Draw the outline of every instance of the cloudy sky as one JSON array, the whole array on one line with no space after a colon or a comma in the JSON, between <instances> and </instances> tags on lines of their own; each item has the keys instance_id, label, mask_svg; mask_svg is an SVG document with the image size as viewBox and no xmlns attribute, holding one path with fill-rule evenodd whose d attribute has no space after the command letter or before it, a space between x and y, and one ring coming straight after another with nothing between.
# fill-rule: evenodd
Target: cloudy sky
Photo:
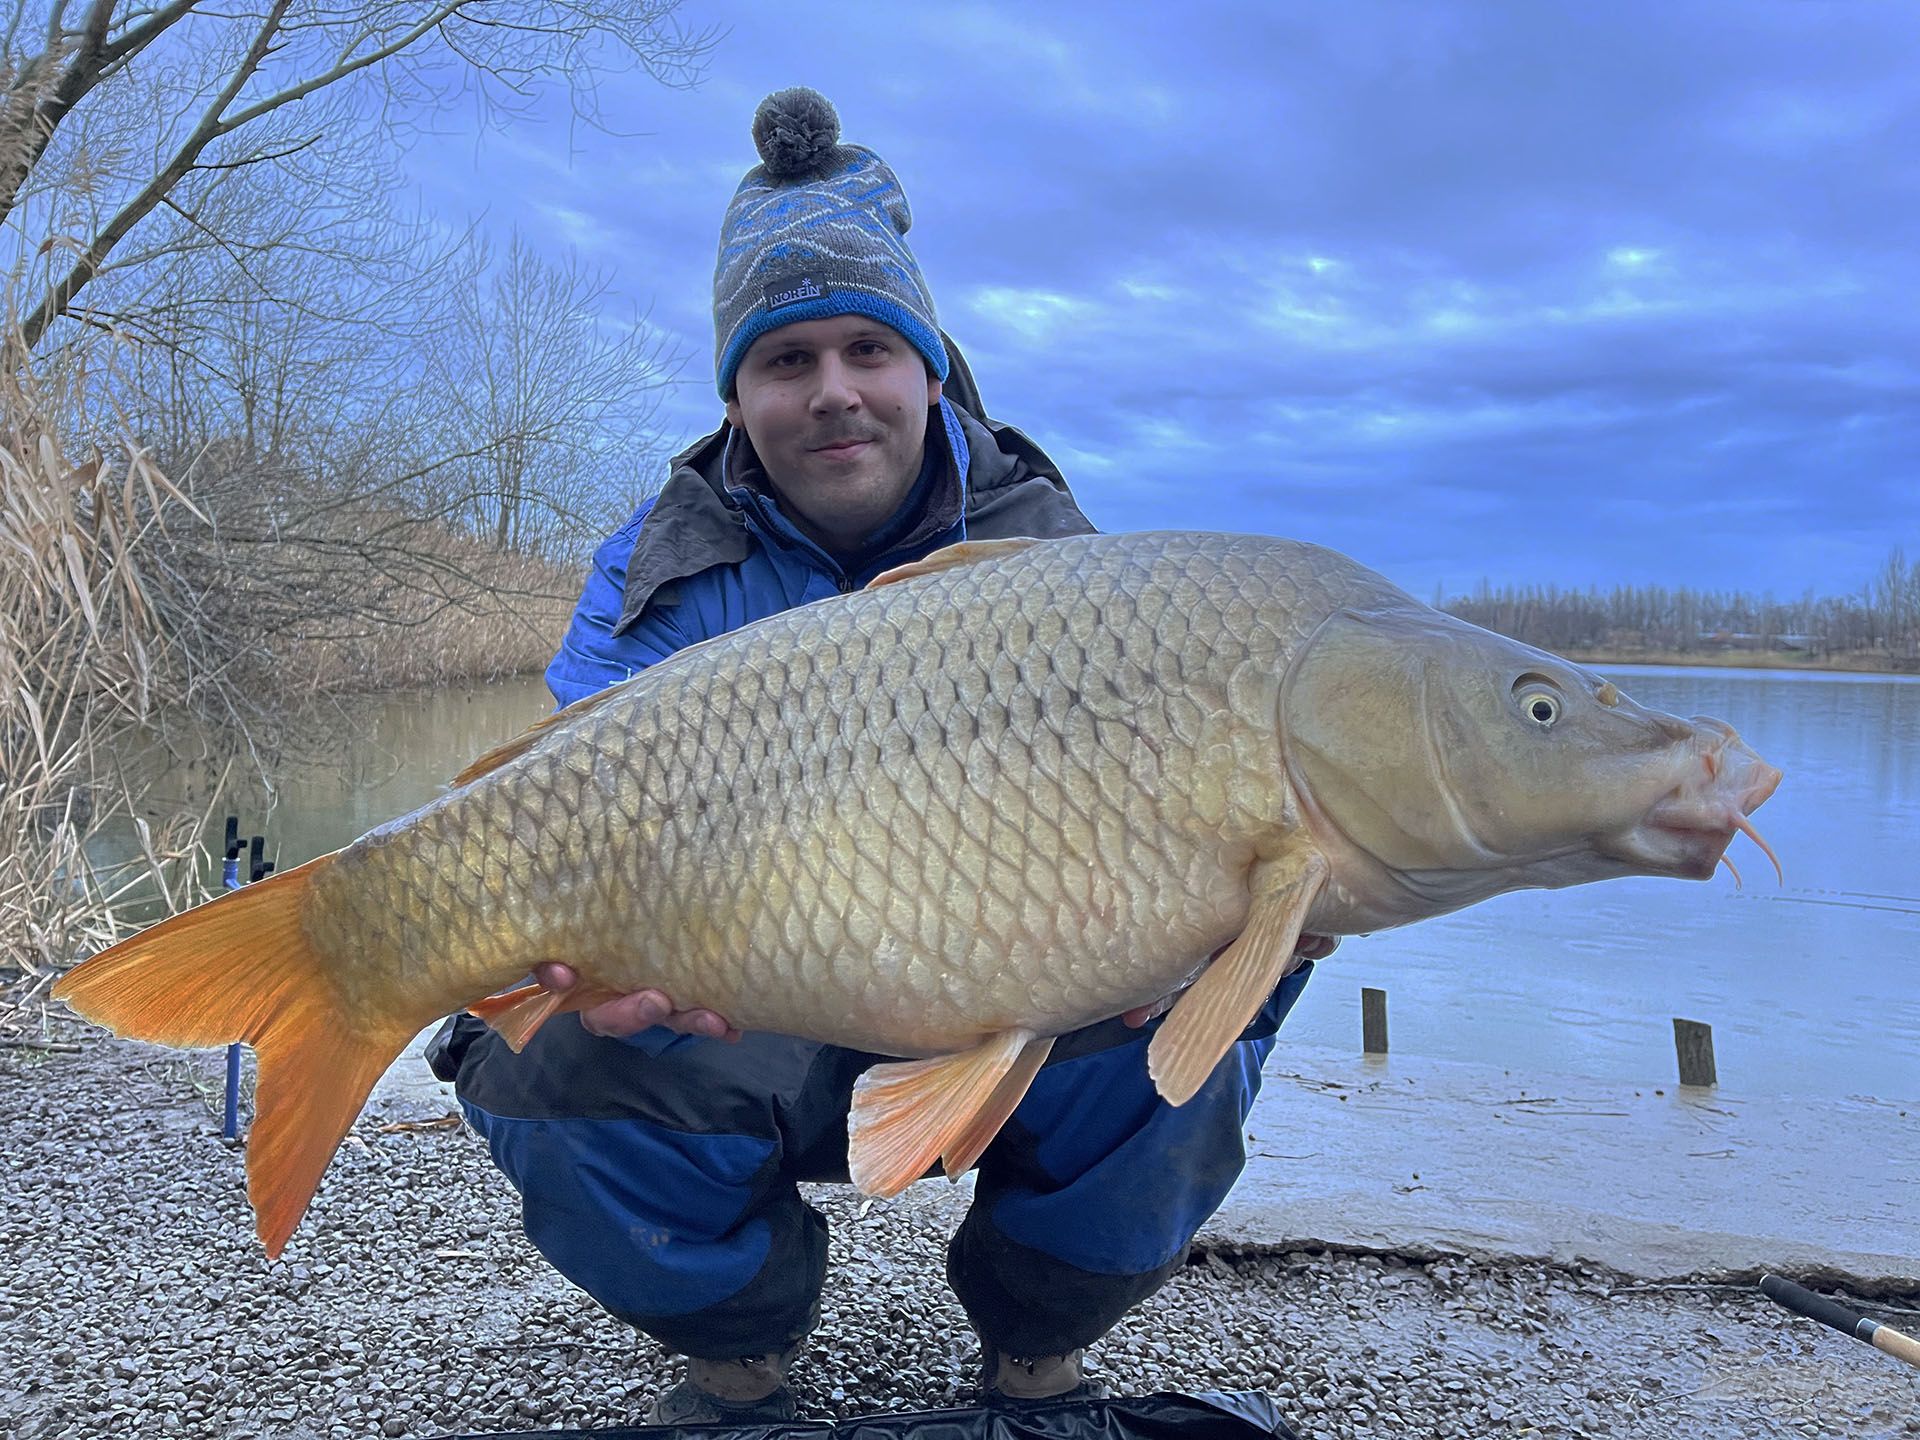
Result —
<instances>
[{"instance_id":1,"label":"cloudy sky","mask_svg":"<svg viewBox=\"0 0 1920 1440\"><path fill-rule=\"evenodd\" d=\"M969 356L992 413L1025 429L1055 456L1098 525L1254 530L1335 545L1425 597L1477 583L1663 583L1830 593L1858 590L1896 542L1920 553L1920 31L1908 6L1712 0L1647 3L1243 3L1239 5L684 3L686 22L726 28L699 89L671 92L636 74L605 79L600 100L619 137L554 122L428 141L412 159L427 204L598 264L689 356L667 417L675 443L714 425L710 292L719 216L753 156L747 125L760 97L792 83L820 88L839 108L845 138L875 148L901 176L916 214L912 239L949 331Z\"/></svg>"}]
</instances>

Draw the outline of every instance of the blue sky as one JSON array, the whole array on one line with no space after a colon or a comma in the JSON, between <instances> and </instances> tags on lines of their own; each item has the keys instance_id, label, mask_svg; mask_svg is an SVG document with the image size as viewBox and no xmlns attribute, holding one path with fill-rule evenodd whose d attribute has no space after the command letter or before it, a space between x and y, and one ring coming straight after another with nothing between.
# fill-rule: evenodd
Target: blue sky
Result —
<instances>
[{"instance_id":1,"label":"blue sky","mask_svg":"<svg viewBox=\"0 0 1920 1440\"><path fill-rule=\"evenodd\" d=\"M427 204L606 268L618 292L679 339L689 358L665 421L675 444L714 425L710 284L720 214L753 156L747 125L760 97L792 83L820 88L840 110L844 138L873 147L895 168L915 210L912 239L948 330L969 355L990 410L1045 445L1101 527L1231 529L1288 535L1340 548L1422 596L1494 583L1665 583L1792 593L1857 591L1896 542L1920 553L1920 36L1908 6L1810 3L1340 3L1213 6L685 3L685 21L727 27L700 89L669 92L637 74L607 77L599 96L617 137L554 120L475 138L453 120L410 161Z\"/></svg>"}]
</instances>

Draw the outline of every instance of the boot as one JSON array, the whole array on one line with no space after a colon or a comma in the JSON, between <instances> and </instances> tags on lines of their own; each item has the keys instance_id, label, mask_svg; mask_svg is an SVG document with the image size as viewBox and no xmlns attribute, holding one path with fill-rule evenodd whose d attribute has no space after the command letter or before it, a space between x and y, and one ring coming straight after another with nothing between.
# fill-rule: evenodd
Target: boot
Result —
<instances>
[{"instance_id":1,"label":"boot","mask_svg":"<svg viewBox=\"0 0 1920 1440\"><path fill-rule=\"evenodd\" d=\"M1032 1357L1018 1357L1007 1354L982 1339L982 1388L987 1405L1014 1408L1054 1400L1085 1400L1106 1398L1109 1393L1105 1385L1084 1375L1084 1347L1057 1354Z\"/></svg>"},{"instance_id":2,"label":"boot","mask_svg":"<svg viewBox=\"0 0 1920 1440\"><path fill-rule=\"evenodd\" d=\"M795 1402L785 1382L789 1365L797 1353L798 1345L785 1350L722 1360L706 1360L688 1356L686 1378L661 1394L646 1414L645 1424L720 1424L758 1425L791 1422L796 1416Z\"/></svg>"}]
</instances>

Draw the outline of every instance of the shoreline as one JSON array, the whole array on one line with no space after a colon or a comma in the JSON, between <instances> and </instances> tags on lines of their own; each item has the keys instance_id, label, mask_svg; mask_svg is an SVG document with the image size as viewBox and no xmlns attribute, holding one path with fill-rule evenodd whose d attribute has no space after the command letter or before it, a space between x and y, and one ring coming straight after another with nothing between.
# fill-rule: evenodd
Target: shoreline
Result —
<instances>
[{"instance_id":1,"label":"shoreline","mask_svg":"<svg viewBox=\"0 0 1920 1440\"><path fill-rule=\"evenodd\" d=\"M572 1289L524 1240L515 1194L440 1094L390 1091L354 1124L285 1258L269 1264L255 1241L239 1152L218 1138L219 1052L188 1054L108 1039L79 1023L53 1025L48 1037L81 1043L80 1054L0 1052L0 1080L44 1075L1 1120L17 1202L0 1210L0 1246L21 1259L0 1308L0 1420L23 1440L83 1440L111 1427L145 1435L254 1440L261 1435L435 1437L631 1425L679 1371L666 1355ZM1757 1434L1920 1435L1920 1379L1890 1358L1782 1312L1741 1279L1711 1274L1653 1283L1581 1263L1280 1244L1211 1227L1170 1280L1092 1348L1092 1372L1122 1394L1217 1388L1266 1390L1303 1437L1350 1440L1381 1434L1634 1436L1638 1440L1749 1440ZM804 1416L816 1421L974 1405L977 1350L944 1275L946 1245L973 1194L969 1182L917 1184L892 1201L866 1201L843 1186L806 1186L806 1199L830 1218L830 1259L820 1317L792 1382ZM1376 1145L1332 1150L1277 1133L1257 1149L1321 1150L1295 1172L1336 1199L1354 1162L1379 1157ZM1905 1329L1908 1299L1842 1298ZM1284 1108L1353 1110L1309 1085ZM1828 1290L1838 1279L1803 1270L1795 1277ZM1470 1130L1432 1136L1466 1150Z\"/></svg>"},{"instance_id":2,"label":"shoreline","mask_svg":"<svg viewBox=\"0 0 1920 1440\"><path fill-rule=\"evenodd\" d=\"M1540 1071L1519 1080L1505 1067L1408 1055L1368 1056L1292 1043L1277 1049L1244 1128L1250 1137L1248 1166L1207 1230L1230 1243L1281 1248L1351 1248L1596 1267L1650 1284L1779 1273L1824 1275L1862 1295L1920 1295L1920 1228L1912 1218L1913 1183L1897 1166L1874 1158L1900 1153L1920 1101L1862 1095L1838 1099L1752 1093L1725 1084L1697 1090L1656 1078L1635 1083ZM1341 1156L1332 1172L1306 1156Z\"/></svg>"},{"instance_id":3,"label":"shoreline","mask_svg":"<svg viewBox=\"0 0 1920 1440\"><path fill-rule=\"evenodd\" d=\"M1821 659L1795 652L1716 652L1636 651L1617 649L1573 649L1558 653L1568 660L1581 665L1621 665L1776 671L1792 673L1822 673L1908 677L1920 675L1920 660L1902 661L1889 657L1866 655L1837 655Z\"/></svg>"}]
</instances>

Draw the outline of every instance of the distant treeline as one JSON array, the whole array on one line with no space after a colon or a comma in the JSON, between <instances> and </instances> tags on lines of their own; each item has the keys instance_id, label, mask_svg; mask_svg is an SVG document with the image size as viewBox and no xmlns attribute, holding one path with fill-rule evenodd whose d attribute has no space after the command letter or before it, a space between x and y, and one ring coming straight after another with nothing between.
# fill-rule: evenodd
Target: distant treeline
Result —
<instances>
[{"instance_id":1,"label":"distant treeline","mask_svg":"<svg viewBox=\"0 0 1920 1440\"><path fill-rule=\"evenodd\" d=\"M1553 586L1494 587L1484 581L1471 595L1436 600L1437 605L1462 619L1556 653L1581 651L1690 653L1750 650L1795 653L1819 660L1842 656L1883 657L1894 664L1920 663L1920 564L1909 564L1902 548L1895 547L1872 580L1853 595L1819 597L1810 588L1797 600L1685 587L1631 586L1569 590Z\"/></svg>"}]
</instances>

